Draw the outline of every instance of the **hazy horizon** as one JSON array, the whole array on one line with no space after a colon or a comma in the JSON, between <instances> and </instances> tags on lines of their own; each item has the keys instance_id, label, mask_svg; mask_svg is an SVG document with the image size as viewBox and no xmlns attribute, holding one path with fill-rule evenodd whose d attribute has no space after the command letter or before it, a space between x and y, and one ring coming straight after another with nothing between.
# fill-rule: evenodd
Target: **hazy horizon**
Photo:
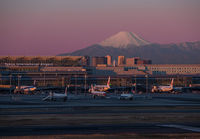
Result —
<instances>
[{"instance_id":1,"label":"hazy horizon","mask_svg":"<svg viewBox=\"0 0 200 139\"><path fill-rule=\"evenodd\" d=\"M200 1L198 0L148 0L103 0L99 1L95 0L56 0L58 1L50 0L0 0L0 42L1 48L0 55L58 55L56 54L71 52L78 49L84 48L90 45L98 43L111 36L121 31L133 32L150 42L163 43L173 43L193 41L200 41L200 18L199 13Z\"/></svg>"}]
</instances>

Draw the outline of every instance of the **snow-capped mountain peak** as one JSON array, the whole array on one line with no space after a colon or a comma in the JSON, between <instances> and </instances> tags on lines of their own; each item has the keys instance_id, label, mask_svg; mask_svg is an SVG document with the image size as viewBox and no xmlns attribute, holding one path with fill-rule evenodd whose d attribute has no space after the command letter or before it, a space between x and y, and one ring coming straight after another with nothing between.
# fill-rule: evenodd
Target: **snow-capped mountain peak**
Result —
<instances>
[{"instance_id":1,"label":"snow-capped mountain peak","mask_svg":"<svg viewBox=\"0 0 200 139\"><path fill-rule=\"evenodd\" d=\"M108 38L100 43L98 43L102 46L110 46L118 48L121 48L119 47L123 48L127 47L129 45L140 46L150 44L149 42L144 40L144 39L140 37L136 34L135 33L122 31L123 32L120 32Z\"/></svg>"}]
</instances>

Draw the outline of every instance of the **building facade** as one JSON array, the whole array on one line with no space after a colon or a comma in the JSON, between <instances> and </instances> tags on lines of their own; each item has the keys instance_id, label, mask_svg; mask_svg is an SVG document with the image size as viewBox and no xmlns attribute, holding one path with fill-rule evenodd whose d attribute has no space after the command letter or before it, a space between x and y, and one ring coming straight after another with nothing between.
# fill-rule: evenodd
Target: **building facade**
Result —
<instances>
[{"instance_id":1,"label":"building facade","mask_svg":"<svg viewBox=\"0 0 200 139\"><path fill-rule=\"evenodd\" d=\"M134 57L132 58L126 58L126 66L132 66L138 64L152 64L152 62L153 61L149 60L142 59L138 57Z\"/></svg>"},{"instance_id":2,"label":"building facade","mask_svg":"<svg viewBox=\"0 0 200 139\"><path fill-rule=\"evenodd\" d=\"M0 65L11 66L78 66L87 65L88 63L87 57L79 56L0 56Z\"/></svg>"},{"instance_id":3,"label":"building facade","mask_svg":"<svg viewBox=\"0 0 200 139\"><path fill-rule=\"evenodd\" d=\"M121 66L125 64L125 56L118 56L118 66Z\"/></svg>"},{"instance_id":4,"label":"building facade","mask_svg":"<svg viewBox=\"0 0 200 139\"><path fill-rule=\"evenodd\" d=\"M112 66L112 57L109 55L106 56L107 60L107 64L108 66Z\"/></svg>"},{"instance_id":5,"label":"building facade","mask_svg":"<svg viewBox=\"0 0 200 139\"><path fill-rule=\"evenodd\" d=\"M176 74L183 75L200 74L200 64L153 64L149 65L145 65L145 69L153 75L178 75Z\"/></svg>"},{"instance_id":6,"label":"building facade","mask_svg":"<svg viewBox=\"0 0 200 139\"><path fill-rule=\"evenodd\" d=\"M100 65L107 65L107 58L105 57L92 57L92 66L94 67Z\"/></svg>"}]
</instances>

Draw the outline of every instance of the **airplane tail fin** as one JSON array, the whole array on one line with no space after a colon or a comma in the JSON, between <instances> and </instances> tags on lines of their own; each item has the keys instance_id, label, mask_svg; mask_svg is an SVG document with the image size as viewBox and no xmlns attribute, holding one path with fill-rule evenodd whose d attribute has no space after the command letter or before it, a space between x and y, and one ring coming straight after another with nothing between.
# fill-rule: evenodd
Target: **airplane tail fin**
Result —
<instances>
[{"instance_id":1,"label":"airplane tail fin","mask_svg":"<svg viewBox=\"0 0 200 139\"><path fill-rule=\"evenodd\" d=\"M170 87L173 88L174 78L172 78L171 82Z\"/></svg>"},{"instance_id":2,"label":"airplane tail fin","mask_svg":"<svg viewBox=\"0 0 200 139\"><path fill-rule=\"evenodd\" d=\"M110 76L109 76L107 84L107 87L111 88L110 87Z\"/></svg>"},{"instance_id":3,"label":"airplane tail fin","mask_svg":"<svg viewBox=\"0 0 200 139\"><path fill-rule=\"evenodd\" d=\"M91 84L90 92L93 92L94 90L94 86Z\"/></svg>"},{"instance_id":4,"label":"airplane tail fin","mask_svg":"<svg viewBox=\"0 0 200 139\"><path fill-rule=\"evenodd\" d=\"M65 95L67 95L67 91L69 90L67 90L68 88L66 85L65 91Z\"/></svg>"}]
</instances>

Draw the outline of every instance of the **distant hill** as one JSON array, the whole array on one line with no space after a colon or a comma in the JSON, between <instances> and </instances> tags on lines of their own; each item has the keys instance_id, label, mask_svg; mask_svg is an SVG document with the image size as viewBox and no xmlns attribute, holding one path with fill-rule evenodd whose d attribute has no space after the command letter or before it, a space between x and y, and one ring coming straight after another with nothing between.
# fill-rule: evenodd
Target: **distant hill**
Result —
<instances>
[{"instance_id":1,"label":"distant hill","mask_svg":"<svg viewBox=\"0 0 200 139\"><path fill-rule=\"evenodd\" d=\"M83 56L87 55L90 56L103 56L110 55L114 58L116 59L118 55L123 55L127 57L140 57L144 59L151 59L154 65L155 64L200 64L200 41L194 42L175 43L169 44L153 44L146 41L139 37L135 37L138 35L132 35L132 33L127 33L121 32L116 35L109 37L112 39L107 39L98 44L93 45L86 48L75 51L71 53L67 53L61 54L59 55ZM116 45L114 46L105 46L106 43ZM121 35L123 39L119 39L119 43L117 38Z\"/></svg>"}]
</instances>

